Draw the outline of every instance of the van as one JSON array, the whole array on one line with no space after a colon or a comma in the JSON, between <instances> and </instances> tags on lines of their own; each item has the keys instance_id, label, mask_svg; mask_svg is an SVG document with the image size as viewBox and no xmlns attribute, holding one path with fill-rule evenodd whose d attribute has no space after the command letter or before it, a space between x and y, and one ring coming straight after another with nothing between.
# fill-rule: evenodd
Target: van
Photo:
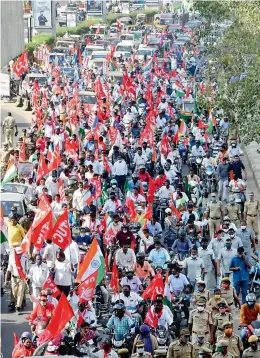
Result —
<instances>
[{"instance_id":1,"label":"van","mask_svg":"<svg viewBox=\"0 0 260 358\"><path fill-rule=\"evenodd\" d=\"M101 65L101 61L103 66L103 62L107 59L106 58L109 53L109 51L93 51L90 57L89 64L88 62L88 67L91 68L95 67L95 63L96 63L96 67L102 67Z\"/></svg>"},{"instance_id":2,"label":"van","mask_svg":"<svg viewBox=\"0 0 260 358\"><path fill-rule=\"evenodd\" d=\"M116 49L114 56L117 57L119 57L121 53L124 55L124 53L132 53L134 49L134 45L133 41L121 41L121 42L117 44Z\"/></svg>"}]
</instances>

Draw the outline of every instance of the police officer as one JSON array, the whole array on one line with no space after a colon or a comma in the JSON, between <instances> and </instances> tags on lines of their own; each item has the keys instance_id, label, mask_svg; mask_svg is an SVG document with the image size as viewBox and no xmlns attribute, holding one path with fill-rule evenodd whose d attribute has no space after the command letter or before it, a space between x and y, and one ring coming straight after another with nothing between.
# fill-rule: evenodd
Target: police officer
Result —
<instances>
[{"instance_id":1,"label":"police officer","mask_svg":"<svg viewBox=\"0 0 260 358\"><path fill-rule=\"evenodd\" d=\"M231 322L232 320L232 316L230 312L227 312L227 307L225 303L224 302L220 302L218 305L219 309L219 313L216 314L213 320L213 341L216 341L223 333L223 324L228 321Z\"/></svg>"},{"instance_id":2,"label":"police officer","mask_svg":"<svg viewBox=\"0 0 260 358\"><path fill-rule=\"evenodd\" d=\"M150 352L146 352L144 346L144 342L142 341L138 341L136 344L136 353L133 353L131 356L131 358L151 358L151 354Z\"/></svg>"},{"instance_id":3,"label":"police officer","mask_svg":"<svg viewBox=\"0 0 260 358\"><path fill-rule=\"evenodd\" d=\"M199 352L199 358L211 358L212 356L212 350L206 346L204 346L206 345L202 346Z\"/></svg>"},{"instance_id":4,"label":"police officer","mask_svg":"<svg viewBox=\"0 0 260 358\"><path fill-rule=\"evenodd\" d=\"M192 345L190 342L190 334L189 330L185 329L181 329L179 340L176 341L170 344L169 349L167 354L167 358L184 358L182 357L189 358L193 358L194 354L194 350Z\"/></svg>"},{"instance_id":5,"label":"police officer","mask_svg":"<svg viewBox=\"0 0 260 358\"><path fill-rule=\"evenodd\" d=\"M207 340L208 342L210 337L211 339L211 332L213 324L212 320L211 313L205 309L206 305L206 301L201 298L197 301L197 308L193 310L190 312L189 321L188 321L190 333L192 334L192 341L194 344L197 340L197 337L199 332L204 334L206 342Z\"/></svg>"},{"instance_id":6,"label":"police officer","mask_svg":"<svg viewBox=\"0 0 260 358\"><path fill-rule=\"evenodd\" d=\"M250 345L250 347L246 349L243 353L243 358L260 358L260 348L258 345L258 337L255 335L253 335L249 337L248 342Z\"/></svg>"},{"instance_id":7,"label":"police officer","mask_svg":"<svg viewBox=\"0 0 260 358\"><path fill-rule=\"evenodd\" d=\"M226 211L225 215L229 216L231 220L236 226L237 228L240 226L241 214L240 206L235 203L235 197L231 195L229 198L229 204L227 204L225 208Z\"/></svg>"},{"instance_id":8,"label":"police officer","mask_svg":"<svg viewBox=\"0 0 260 358\"><path fill-rule=\"evenodd\" d=\"M4 142L1 149L0 150L0 166L1 172L4 172L4 169L8 163L11 154L11 150L9 149L8 148L8 142Z\"/></svg>"},{"instance_id":9,"label":"police officer","mask_svg":"<svg viewBox=\"0 0 260 358\"><path fill-rule=\"evenodd\" d=\"M224 340L219 340L216 346L216 353L213 354L212 358L234 358L234 356L229 352L228 351L228 342Z\"/></svg>"},{"instance_id":10,"label":"police officer","mask_svg":"<svg viewBox=\"0 0 260 358\"><path fill-rule=\"evenodd\" d=\"M245 218L248 226L250 228L254 231L255 235L255 242L258 243L258 224L257 215L260 209L260 206L259 201L254 199L254 194L255 193L251 192L249 194L249 200L248 200L245 202L244 211Z\"/></svg>"},{"instance_id":11,"label":"police officer","mask_svg":"<svg viewBox=\"0 0 260 358\"><path fill-rule=\"evenodd\" d=\"M220 336L219 335L218 341L220 341L224 340L228 342L228 352L232 354L233 356L237 358L240 357L240 352L242 352L244 348L240 337L237 335L233 333L233 324L234 323L226 321L228 322L224 322L223 326L224 334Z\"/></svg>"},{"instance_id":12,"label":"police officer","mask_svg":"<svg viewBox=\"0 0 260 358\"><path fill-rule=\"evenodd\" d=\"M222 280L221 287L221 296L227 303L231 312L233 311L235 307L235 303L237 303L240 308L241 306L240 302L236 294L235 288L231 286L231 282L229 278L228 277L224 277Z\"/></svg>"},{"instance_id":13,"label":"police officer","mask_svg":"<svg viewBox=\"0 0 260 358\"><path fill-rule=\"evenodd\" d=\"M210 349L210 344L209 342L205 342L205 337L203 332L199 332L197 338L196 342L194 343L193 344L194 354L194 358L200 358L201 356L201 351L205 348ZM206 351L205 353L207 353ZM212 354L212 351L211 352Z\"/></svg>"},{"instance_id":14,"label":"police officer","mask_svg":"<svg viewBox=\"0 0 260 358\"><path fill-rule=\"evenodd\" d=\"M13 146L13 138L14 134L15 134L16 137L18 134L18 130L16 122L14 118L12 117L11 112L8 112L8 116L4 119L2 126L2 132L5 136L5 140L8 144L9 148L12 148ZM14 132L14 129L16 129L15 133Z\"/></svg>"},{"instance_id":15,"label":"police officer","mask_svg":"<svg viewBox=\"0 0 260 358\"><path fill-rule=\"evenodd\" d=\"M217 229L220 224L222 216L221 203L221 202L217 200L217 198L216 193L212 193L211 196L211 200L208 204L206 213L205 214L206 219L208 219L209 225L210 238L212 239Z\"/></svg>"}]
</instances>

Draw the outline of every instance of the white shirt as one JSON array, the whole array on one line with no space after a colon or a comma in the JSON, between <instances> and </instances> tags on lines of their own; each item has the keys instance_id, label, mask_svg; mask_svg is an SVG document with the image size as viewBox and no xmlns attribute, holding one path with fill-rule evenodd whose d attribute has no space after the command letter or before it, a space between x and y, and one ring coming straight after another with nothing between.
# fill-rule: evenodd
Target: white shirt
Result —
<instances>
[{"instance_id":1,"label":"white shirt","mask_svg":"<svg viewBox=\"0 0 260 358\"><path fill-rule=\"evenodd\" d=\"M138 169L138 166L143 165L145 165L148 160L145 154L143 152L140 156L138 153L136 153L133 161L134 163L137 167Z\"/></svg>"},{"instance_id":2,"label":"white shirt","mask_svg":"<svg viewBox=\"0 0 260 358\"><path fill-rule=\"evenodd\" d=\"M42 287L46 280L49 272L49 268L48 268L47 264L43 263L39 266L36 264L30 267L29 273L29 277L32 283L32 286L35 287L42 288Z\"/></svg>"},{"instance_id":3,"label":"white shirt","mask_svg":"<svg viewBox=\"0 0 260 358\"><path fill-rule=\"evenodd\" d=\"M49 194L53 197L58 193L58 182L56 179L56 183L55 181L54 183L51 176L47 178L46 182L46 186L48 189Z\"/></svg>"},{"instance_id":4,"label":"white shirt","mask_svg":"<svg viewBox=\"0 0 260 358\"><path fill-rule=\"evenodd\" d=\"M128 170L126 162L123 159L121 162L117 161L114 163L113 168L113 174L116 175L122 176L123 175L127 175Z\"/></svg>"},{"instance_id":5,"label":"white shirt","mask_svg":"<svg viewBox=\"0 0 260 358\"><path fill-rule=\"evenodd\" d=\"M95 174L100 174L101 172L100 163L97 161L91 162L93 161L87 160L86 160L84 164L86 165L86 167L91 164L93 166L93 170Z\"/></svg>"},{"instance_id":6,"label":"white shirt","mask_svg":"<svg viewBox=\"0 0 260 358\"><path fill-rule=\"evenodd\" d=\"M138 294L134 292L130 292L130 293L129 297L126 297L122 292L119 294L113 295L112 298L112 303L113 303L119 300L123 300L126 308L127 310L127 307L136 307L140 301L141 302L143 300Z\"/></svg>"},{"instance_id":7,"label":"white shirt","mask_svg":"<svg viewBox=\"0 0 260 358\"><path fill-rule=\"evenodd\" d=\"M169 326L173 323L173 317L170 316L168 311L164 306L163 311L161 316L158 320L158 326L162 326L166 328L168 331ZM154 306L151 306L151 310L153 314L154 312Z\"/></svg>"},{"instance_id":8,"label":"white shirt","mask_svg":"<svg viewBox=\"0 0 260 358\"><path fill-rule=\"evenodd\" d=\"M167 187L166 189L166 186L162 186L159 190L158 193L160 199L170 199L172 194L173 194L174 190L174 188L171 184L168 189Z\"/></svg>"},{"instance_id":9,"label":"white shirt","mask_svg":"<svg viewBox=\"0 0 260 358\"><path fill-rule=\"evenodd\" d=\"M56 216L58 216L62 208L62 202L57 202L55 201L51 203L52 211L53 209L53 214Z\"/></svg>"},{"instance_id":10,"label":"white shirt","mask_svg":"<svg viewBox=\"0 0 260 358\"><path fill-rule=\"evenodd\" d=\"M70 262L69 262L66 260L62 262L61 262L57 260L55 262L55 274L54 281L56 285L65 286L71 286L72 282L72 275L71 271Z\"/></svg>"},{"instance_id":11,"label":"white shirt","mask_svg":"<svg viewBox=\"0 0 260 358\"><path fill-rule=\"evenodd\" d=\"M111 211L116 212L117 209L122 206L121 201L117 199L117 200L114 201L110 199L108 199L105 203L103 209L104 213L105 212Z\"/></svg>"},{"instance_id":12,"label":"white shirt","mask_svg":"<svg viewBox=\"0 0 260 358\"><path fill-rule=\"evenodd\" d=\"M192 155L196 157L201 156L205 156L205 152L202 147L203 146L199 146L198 149L195 144L192 148Z\"/></svg>"},{"instance_id":13,"label":"white shirt","mask_svg":"<svg viewBox=\"0 0 260 358\"><path fill-rule=\"evenodd\" d=\"M43 259L45 259L48 267L51 267L52 265L55 261L56 253L58 252L59 248L57 245L50 243L52 244L46 244L45 248L44 249L43 255Z\"/></svg>"},{"instance_id":14,"label":"white shirt","mask_svg":"<svg viewBox=\"0 0 260 358\"><path fill-rule=\"evenodd\" d=\"M83 199L83 191L81 189L77 189L74 193L73 195L72 206L75 209L79 211L82 211L84 206Z\"/></svg>"},{"instance_id":15,"label":"white shirt","mask_svg":"<svg viewBox=\"0 0 260 358\"><path fill-rule=\"evenodd\" d=\"M169 283L171 292L182 291L186 285L189 285L189 282L187 278L184 274L180 273L178 278L173 275L170 275L169 278Z\"/></svg>"},{"instance_id":16,"label":"white shirt","mask_svg":"<svg viewBox=\"0 0 260 358\"><path fill-rule=\"evenodd\" d=\"M126 253L123 252L123 249L118 249L116 253L115 259L118 266L124 268L132 268L134 263L136 262L136 259L134 251L131 249L129 247Z\"/></svg>"},{"instance_id":17,"label":"white shirt","mask_svg":"<svg viewBox=\"0 0 260 358\"><path fill-rule=\"evenodd\" d=\"M53 134L53 127L52 123L50 126L48 123L45 123L45 127L44 136L48 138L51 138Z\"/></svg>"},{"instance_id":18,"label":"white shirt","mask_svg":"<svg viewBox=\"0 0 260 358\"><path fill-rule=\"evenodd\" d=\"M9 257L9 261L7 271L10 271L13 276L15 276L19 277L18 271L15 262L14 254L15 253L11 252ZM29 265L28 256L26 255L22 255L20 259L21 265L25 274L28 274L29 270Z\"/></svg>"},{"instance_id":19,"label":"white shirt","mask_svg":"<svg viewBox=\"0 0 260 358\"><path fill-rule=\"evenodd\" d=\"M61 136L56 134L52 136L50 140L53 144L55 147L58 143L59 147L59 150L62 151L63 143L63 141L61 137L59 137Z\"/></svg>"},{"instance_id":20,"label":"white shirt","mask_svg":"<svg viewBox=\"0 0 260 358\"><path fill-rule=\"evenodd\" d=\"M78 264L80 260L80 253L79 248L76 242L74 241L72 241L70 245L66 248L64 252L66 257L66 260L69 261L74 265Z\"/></svg>"}]
</instances>

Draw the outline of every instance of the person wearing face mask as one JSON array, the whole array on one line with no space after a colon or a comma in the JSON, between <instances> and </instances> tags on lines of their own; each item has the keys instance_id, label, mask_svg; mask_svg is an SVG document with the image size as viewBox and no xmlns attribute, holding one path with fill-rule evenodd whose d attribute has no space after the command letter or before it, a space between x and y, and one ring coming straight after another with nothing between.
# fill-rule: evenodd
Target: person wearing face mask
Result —
<instances>
[{"instance_id":1,"label":"person wearing face mask","mask_svg":"<svg viewBox=\"0 0 260 358\"><path fill-rule=\"evenodd\" d=\"M33 346L32 340L29 338L25 337L23 338L22 339L22 343L20 347L12 353L12 358L16 358L27 357L33 356L35 349Z\"/></svg>"},{"instance_id":2,"label":"person wearing face mask","mask_svg":"<svg viewBox=\"0 0 260 358\"><path fill-rule=\"evenodd\" d=\"M220 336L219 335L218 341L222 341L223 340L227 342L228 342L228 344L227 351L232 354L235 358L239 358L240 357L240 353L243 352L243 345L241 339L238 335L234 334L233 329L233 323L229 322L224 322L223 326L224 334Z\"/></svg>"},{"instance_id":3,"label":"person wearing face mask","mask_svg":"<svg viewBox=\"0 0 260 358\"><path fill-rule=\"evenodd\" d=\"M228 231L229 238L231 239L232 243L232 248L236 249L237 251L238 249L238 248L243 246L241 239L236 235L236 233L233 228L230 228Z\"/></svg>"},{"instance_id":4,"label":"person wearing face mask","mask_svg":"<svg viewBox=\"0 0 260 358\"><path fill-rule=\"evenodd\" d=\"M135 349L136 353L133 353L131 356L131 358L151 358L152 356L150 352L146 352L145 349L144 342L142 341L137 341L135 345Z\"/></svg>"},{"instance_id":5,"label":"person wearing face mask","mask_svg":"<svg viewBox=\"0 0 260 358\"><path fill-rule=\"evenodd\" d=\"M153 269L149 263L149 262L145 260L145 256L144 252L138 252L136 256L136 263L134 263L133 268L136 276L143 282L146 277L152 276L152 278L155 274Z\"/></svg>"},{"instance_id":6,"label":"person wearing face mask","mask_svg":"<svg viewBox=\"0 0 260 358\"><path fill-rule=\"evenodd\" d=\"M237 230L236 235L240 238L242 242L242 246L244 247L245 253L246 256L248 260L250 260L252 252L252 249L254 253L256 249L254 235L253 230L246 225L246 221L242 221L241 223L241 227Z\"/></svg>"},{"instance_id":7,"label":"person wearing face mask","mask_svg":"<svg viewBox=\"0 0 260 358\"><path fill-rule=\"evenodd\" d=\"M225 215L229 217L230 218L232 223L234 223L236 227L239 227L241 218L241 211L240 207L235 201L235 197L232 195L230 195L229 200L229 205L228 203L225 207Z\"/></svg>"},{"instance_id":8,"label":"person wearing face mask","mask_svg":"<svg viewBox=\"0 0 260 358\"><path fill-rule=\"evenodd\" d=\"M55 171L53 171L51 176L48 177L45 184L48 190L48 193L53 197L58 194L58 187L57 172Z\"/></svg>"},{"instance_id":9,"label":"person wearing face mask","mask_svg":"<svg viewBox=\"0 0 260 358\"><path fill-rule=\"evenodd\" d=\"M184 229L180 229L178 233L178 237L175 241L172 247L172 248L175 252L175 253L179 255L181 260L190 253L192 246L191 241L186 237L186 233Z\"/></svg>"},{"instance_id":10,"label":"person wearing face mask","mask_svg":"<svg viewBox=\"0 0 260 358\"><path fill-rule=\"evenodd\" d=\"M219 251L217 263L217 274L220 278L222 272L222 277L227 277L232 276L232 272L230 270L230 265L231 261L236 254L237 254L237 250L233 248L232 247L232 240L229 238L227 238L225 243L225 247Z\"/></svg>"},{"instance_id":11,"label":"person wearing face mask","mask_svg":"<svg viewBox=\"0 0 260 358\"><path fill-rule=\"evenodd\" d=\"M104 205L103 210L105 212L111 211L116 212L117 209L123 206L120 200L116 198L115 192L113 190L110 194L110 199L107 200Z\"/></svg>"},{"instance_id":12,"label":"person wearing face mask","mask_svg":"<svg viewBox=\"0 0 260 358\"><path fill-rule=\"evenodd\" d=\"M210 350L210 346L209 342L207 342L206 343L204 334L199 332L197 338L196 342L194 343L193 344L194 356L192 357L196 358L200 358L201 357L201 353L206 347L212 354L212 351ZM207 353L206 351L205 353Z\"/></svg>"},{"instance_id":13,"label":"person wearing face mask","mask_svg":"<svg viewBox=\"0 0 260 358\"><path fill-rule=\"evenodd\" d=\"M194 300L195 304L200 298L206 299L204 300L208 301L210 296L209 291L206 290L206 286L205 281L200 280L198 281L197 282L197 287L195 291L194 292Z\"/></svg>"},{"instance_id":14,"label":"person wearing face mask","mask_svg":"<svg viewBox=\"0 0 260 358\"><path fill-rule=\"evenodd\" d=\"M127 165L125 161L122 157L123 156L119 155L116 162L114 163L112 172L115 177L115 178L117 181L119 189L123 192L124 187L126 179L127 173L128 173L128 169Z\"/></svg>"},{"instance_id":15,"label":"person wearing face mask","mask_svg":"<svg viewBox=\"0 0 260 358\"><path fill-rule=\"evenodd\" d=\"M255 235L255 241L257 245L258 243L258 214L260 210L260 205L258 200L254 199L254 194L253 192L249 192L249 199L245 202L244 211L244 216L246 220L247 224L247 226L253 230Z\"/></svg>"},{"instance_id":16,"label":"person wearing face mask","mask_svg":"<svg viewBox=\"0 0 260 358\"><path fill-rule=\"evenodd\" d=\"M213 319L213 330L212 334L213 342L215 342L223 333L223 324L228 321L228 322L232 322L232 315L229 311L228 313L227 310L228 306L223 302L218 303L219 313L217 313Z\"/></svg>"},{"instance_id":17,"label":"person wearing face mask","mask_svg":"<svg viewBox=\"0 0 260 358\"><path fill-rule=\"evenodd\" d=\"M166 268L167 262L171 261L170 260L170 256L168 252L165 248L161 247L161 243L159 239L155 239L154 242L155 248L151 250L148 259L148 261L152 263L152 267L160 266L161 267Z\"/></svg>"},{"instance_id":18,"label":"person wearing face mask","mask_svg":"<svg viewBox=\"0 0 260 358\"><path fill-rule=\"evenodd\" d=\"M107 189L107 193L109 196L111 192L114 192L116 196L117 199L122 200L123 196L122 192L118 186L117 180L116 179L112 179L110 183L111 187Z\"/></svg>"},{"instance_id":19,"label":"person wearing face mask","mask_svg":"<svg viewBox=\"0 0 260 358\"><path fill-rule=\"evenodd\" d=\"M224 303L227 307L228 306L227 303L223 297L221 297L221 292L220 288L215 288L214 291L214 296L210 298L210 299L207 303L207 309L212 315L212 319L214 319L217 313L218 314L219 312L219 305L220 303Z\"/></svg>"},{"instance_id":20,"label":"person wearing face mask","mask_svg":"<svg viewBox=\"0 0 260 358\"><path fill-rule=\"evenodd\" d=\"M241 309L241 305L239 300L236 294L236 292L233 286L231 286L231 282L229 277L224 277L221 282L221 295L226 301L228 305L231 312L233 312L235 307L235 302Z\"/></svg>"},{"instance_id":21,"label":"person wearing face mask","mask_svg":"<svg viewBox=\"0 0 260 358\"><path fill-rule=\"evenodd\" d=\"M116 341L117 340L122 340L123 336L127 334L130 330L134 323L129 316L125 314L125 308L124 304L120 303L117 303L114 307L114 313L110 318L106 325L109 329L113 328L114 333Z\"/></svg>"},{"instance_id":22,"label":"person wearing face mask","mask_svg":"<svg viewBox=\"0 0 260 358\"><path fill-rule=\"evenodd\" d=\"M71 285L72 283L72 275L74 271L74 266L67 260L64 252L60 250L57 254L55 263L51 270L51 272L55 274L54 281L57 286L58 286L59 290L65 294L66 296L69 294Z\"/></svg>"},{"instance_id":23,"label":"person wearing face mask","mask_svg":"<svg viewBox=\"0 0 260 358\"><path fill-rule=\"evenodd\" d=\"M231 144L228 149L228 153L230 158L233 159L236 157L234 156L243 156L244 154L243 152L237 144L237 142L236 141L232 141Z\"/></svg>"},{"instance_id":24,"label":"person wearing face mask","mask_svg":"<svg viewBox=\"0 0 260 358\"><path fill-rule=\"evenodd\" d=\"M197 249L194 245L191 250L191 256L185 259L183 264L184 272L186 275L192 286L195 287L196 283L197 276L202 276L204 275L205 267L203 259L202 260L199 256L198 258L198 251Z\"/></svg>"},{"instance_id":25,"label":"person wearing face mask","mask_svg":"<svg viewBox=\"0 0 260 358\"><path fill-rule=\"evenodd\" d=\"M205 337L205 341L207 341L211 342L210 336L211 338L212 336L212 328L213 324L212 320L211 313L205 309L206 307L205 301L202 298L197 301L197 308L191 311L189 317L188 326L189 324L189 330L192 335L192 342L195 343L197 339L198 335L199 332L203 334Z\"/></svg>"},{"instance_id":26,"label":"person wearing face mask","mask_svg":"<svg viewBox=\"0 0 260 358\"><path fill-rule=\"evenodd\" d=\"M213 354L212 358L225 358L223 357L230 358L234 358L234 356L229 352L228 351L228 342L225 340L219 340L216 346L216 352Z\"/></svg>"},{"instance_id":27,"label":"person wearing face mask","mask_svg":"<svg viewBox=\"0 0 260 358\"><path fill-rule=\"evenodd\" d=\"M126 276L121 279L120 285L123 287L124 285L128 285L130 288L131 292L139 293L137 292L142 291L143 291L143 287L141 282L139 278L138 277L134 275L134 269L130 268L127 270L126 271Z\"/></svg>"},{"instance_id":28,"label":"person wearing face mask","mask_svg":"<svg viewBox=\"0 0 260 358\"><path fill-rule=\"evenodd\" d=\"M181 329L179 340L176 341L170 344L167 355L167 358L193 358L194 356L194 350L193 346L190 342L190 334L189 330L185 329Z\"/></svg>"},{"instance_id":29,"label":"person wearing face mask","mask_svg":"<svg viewBox=\"0 0 260 358\"><path fill-rule=\"evenodd\" d=\"M40 294L39 301L35 306L33 309L32 313L28 316L29 324L32 325L35 320L40 318L41 321L45 321L48 322L54 313L55 307L53 304L48 302L47 295L45 291L42 291Z\"/></svg>"},{"instance_id":30,"label":"person wearing face mask","mask_svg":"<svg viewBox=\"0 0 260 358\"><path fill-rule=\"evenodd\" d=\"M204 280L206 284L206 288L209 290L215 289L214 288L216 284L216 281L215 276L216 278L217 267L213 250L209 248L208 247L208 240L204 237L201 241L201 247L198 248L198 257L202 258L204 262L205 267Z\"/></svg>"},{"instance_id":31,"label":"person wearing face mask","mask_svg":"<svg viewBox=\"0 0 260 358\"><path fill-rule=\"evenodd\" d=\"M138 342L142 342L144 346L144 351L150 353L148 354L153 355L156 349L158 349L158 344L157 340L153 334L151 334L149 326L148 326L145 324L144 324L139 327L140 334L137 334L137 336L135 338L133 346L133 352L134 354L137 350L137 344Z\"/></svg>"},{"instance_id":32,"label":"person wearing face mask","mask_svg":"<svg viewBox=\"0 0 260 358\"><path fill-rule=\"evenodd\" d=\"M216 232L221 220L222 215L221 202L219 201L217 201L216 193L211 193L211 200L208 204L207 209L205 214L205 218L208 219L209 227L210 238L212 239L214 236L215 232Z\"/></svg>"},{"instance_id":33,"label":"person wearing face mask","mask_svg":"<svg viewBox=\"0 0 260 358\"><path fill-rule=\"evenodd\" d=\"M46 280L49 273L49 269L46 263L44 263L43 264L41 255L36 255L35 260L36 263L30 267L28 277L30 280L32 288L32 294L34 298L38 298L40 294L42 287Z\"/></svg>"},{"instance_id":34,"label":"person wearing face mask","mask_svg":"<svg viewBox=\"0 0 260 358\"><path fill-rule=\"evenodd\" d=\"M113 295L112 298L112 303L117 303L119 302L124 303L124 304L128 311L131 311L136 310L137 305L144 300L135 292L131 291L130 285L126 284L124 284L122 288L122 292L118 294Z\"/></svg>"},{"instance_id":35,"label":"person wearing face mask","mask_svg":"<svg viewBox=\"0 0 260 358\"><path fill-rule=\"evenodd\" d=\"M250 347L246 349L243 353L243 358L260 358L260 349L258 337L255 335L253 335L249 337L248 342L250 345Z\"/></svg>"},{"instance_id":36,"label":"person wearing face mask","mask_svg":"<svg viewBox=\"0 0 260 358\"><path fill-rule=\"evenodd\" d=\"M126 223L123 223L121 229L116 235L116 242L118 242L120 247L124 247L122 246L127 245L130 247L135 247L136 245L136 241L135 237L131 231Z\"/></svg>"},{"instance_id":37,"label":"person wearing face mask","mask_svg":"<svg viewBox=\"0 0 260 358\"><path fill-rule=\"evenodd\" d=\"M126 245L123 245L123 247L117 250L115 258L116 262L118 267L120 267L123 269L125 269L132 268L134 263L136 262L136 257L134 251Z\"/></svg>"}]
</instances>

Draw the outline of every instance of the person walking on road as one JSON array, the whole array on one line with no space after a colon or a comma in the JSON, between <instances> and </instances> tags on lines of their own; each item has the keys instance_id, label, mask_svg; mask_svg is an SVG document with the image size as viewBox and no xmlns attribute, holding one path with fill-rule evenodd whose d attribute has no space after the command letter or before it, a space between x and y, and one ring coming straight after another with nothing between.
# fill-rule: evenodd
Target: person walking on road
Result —
<instances>
[{"instance_id":1,"label":"person walking on road","mask_svg":"<svg viewBox=\"0 0 260 358\"><path fill-rule=\"evenodd\" d=\"M8 116L4 119L2 126L2 134L6 135L5 136L5 142L7 142L9 146L9 148L13 148L13 138L14 134L16 137L18 134L18 130L16 122L14 118L12 117L11 112L8 112ZM15 128L15 133L14 131Z\"/></svg>"},{"instance_id":2,"label":"person walking on road","mask_svg":"<svg viewBox=\"0 0 260 358\"><path fill-rule=\"evenodd\" d=\"M248 199L245 203L244 210L244 214L247 224L247 226L253 230L255 235L255 243L258 244L258 220L257 216L259 212L260 208L260 206L259 201L254 199L254 194L255 193L251 192L249 194L249 201Z\"/></svg>"}]
</instances>

